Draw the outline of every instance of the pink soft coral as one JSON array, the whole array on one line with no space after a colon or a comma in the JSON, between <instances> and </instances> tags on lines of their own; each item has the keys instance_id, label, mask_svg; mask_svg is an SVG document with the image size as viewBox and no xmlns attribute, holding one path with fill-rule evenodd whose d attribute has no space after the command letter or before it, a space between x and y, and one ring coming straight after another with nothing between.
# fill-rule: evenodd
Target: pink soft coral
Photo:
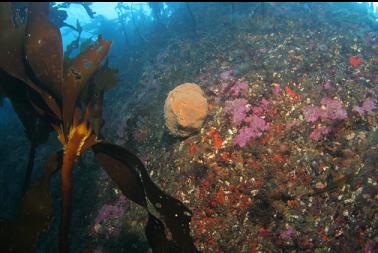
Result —
<instances>
[{"instance_id":1,"label":"pink soft coral","mask_svg":"<svg viewBox=\"0 0 378 253\"><path fill-rule=\"evenodd\" d=\"M230 116L232 119L232 123L237 127L244 126L240 128L238 133L233 140L234 145L238 145L243 148L251 138L256 138L261 136L263 131L268 130L268 124L262 117L268 110L270 106L271 102L264 98L257 105L252 108L252 114L251 111L251 106L246 99L242 98L238 98L231 101L226 101L225 106L223 112L226 116Z\"/></svg>"},{"instance_id":2,"label":"pink soft coral","mask_svg":"<svg viewBox=\"0 0 378 253\"><path fill-rule=\"evenodd\" d=\"M271 102L268 100L264 98L263 98L257 106L252 107L252 112L257 115L260 116L264 114L264 113L268 111L269 107Z\"/></svg>"},{"instance_id":3,"label":"pink soft coral","mask_svg":"<svg viewBox=\"0 0 378 253\"><path fill-rule=\"evenodd\" d=\"M126 197L122 196L120 196L117 202L113 205L106 204L103 206L102 207L97 216L95 220L95 224L99 224L105 220L106 220L113 217L117 218L121 217L124 213L124 206L126 202Z\"/></svg>"},{"instance_id":4,"label":"pink soft coral","mask_svg":"<svg viewBox=\"0 0 378 253\"><path fill-rule=\"evenodd\" d=\"M318 120L320 116L321 112L319 107L313 106L307 106L305 107L304 107L303 111L305 119L308 122L314 122Z\"/></svg>"},{"instance_id":5,"label":"pink soft coral","mask_svg":"<svg viewBox=\"0 0 378 253\"><path fill-rule=\"evenodd\" d=\"M321 106L308 106L304 107L303 111L305 119L308 122L314 122L318 120L319 119L323 121L341 120L347 118L347 113L344 107L342 102L340 100L328 98L324 98L320 101Z\"/></svg>"},{"instance_id":6,"label":"pink soft coral","mask_svg":"<svg viewBox=\"0 0 378 253\"><path fill-rule=\"evenodd\" d=\"M233 85L230 90L232 96L235 97L246 96L248 93L248 82L247 82L244 80L238 79Z\"/></svg>"},{"instance_id":7,"label":"pink soft coral","mask_svg":"<svg viewBox=\"0 0 378 253\"><path fill-rule=\"evenodd\" d=\"M279 237L284 240L286 240L290 239L295 232L295 229L292 227L290 225L286 231L283 231L281 232Z\"/></svg>"},{"instance_id":8,"label":"pink soft coral","mask_svg":"<svg viewBox=\"0 0 378 253\"><path fill-rule=\"evenodd\" d=\"M227 81L231 79L232 79L234 72L233 70L227 70L229 71L222 72L220 75L220 79L223 81Z\"/></svg>"},{"instance_id":9,"label":"pink soft coral","mask_svg":"<svg viewBox=\"0 0 378 253\"><path fill-rule=\"evenodd\" d=\"M282 92L282 90L280 86L280 84L274 83L273 86L273 92L274 94L278 94Z\"/></svg>"},{"instance_id":10,"label":"pink soft coral","mask_svg":"<svg viewBox=\"0 0 378 253\"><path fill-rule=\"evenodd\" d=\"M331 80L327 80L323 83L322 87L324 90L328 90L332 88L333 88L333 84Z\"/></svg>"},{"instance_id":11,"label":"pink soft coral","mask_svg":"<svg viewBox=\"0 0 378 253\"><path fill-rule=\"evenodd\" d=\"M320 127L315 129L311 132L310 137L311 139L315 141L319 141L322 137L329 134L332 130L330 127Z\"/></svg>"},{"instance_id":12,"label":"pink soft coral","mask_svg":"<svg viewBox=\"0 0 378 253\"><path fill-rule=\"evenodd\" d=\"M376 100L373 98L367 98L363 103L361 107L359 106L354 106L352 110L353 111L359 113L361 116L368 112L369 112L373 111L376 107L375 102L376 104Z\"/></svg>"},{"instance_id":13,"label":"pink soft coral","mask_svg":"<svg viewBox=\"0 0 378 253\"><path fill-rule=\"evenodd\" d=\"M226 101L225 106L223 112L227 115L231 115L233 124L238 127L245 120L250 109L250 105L249 105L247 100L243 98L239 98L232 101Z\"/></svg>"},{"instance_id":14,"label":"pink soft coral","mask_svg":"<svg viewBox=\"0 0 378 253\"><path fill-rule=\"evenodd\" d=\"M321 114L320 116L322 120L341 120L347 118L347 113L344 107L342 102L340 100L328 98L323 98L320 103L321 103L322 107L321 108Z\"/></svg>"},{"instance_id":15,"label":"pink soft coral","mask_svg":"<svg viewBox=\"0 0 378 253\"><path fill-rule=\"evenodd\" d=\"M239 145L240 147L244 147L251 138L256 138L261 136L263 131L267 130L268 129L268 125L265 120L261 118L256 115L251 115L253 116L249 116L245 121L249 125L240 129L238 135L233 139L233 143Z\"/></svg>"},{"instance_id":16,"label":"pink soft coral","mask_svg":"<svg viewBox=\"0 0 378 253\"><path fill-rule=\"evenodd\" d=\"M321 106L307 106L303 108L303 112L306 122L315 122L319 120L326 122L331 123L336 120L342 120L347 118L347 113L343 105L342 101L335 99L328 98L324 98L320 101ZM321 126L323 127L318 127L313 130L310 135L310 138L315 141L319 141L323 137L327 135L332 132L332 128L328 126Z\"/></svg>"}]
</instances>

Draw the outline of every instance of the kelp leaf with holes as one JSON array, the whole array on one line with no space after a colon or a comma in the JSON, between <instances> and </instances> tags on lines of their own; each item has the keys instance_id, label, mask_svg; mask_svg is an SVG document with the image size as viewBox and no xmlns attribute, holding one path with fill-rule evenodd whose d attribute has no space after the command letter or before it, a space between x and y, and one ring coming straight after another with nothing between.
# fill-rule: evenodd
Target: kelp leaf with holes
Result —
<instances>
[{"instance_id":1,"label":"kelp leaf with holes","mask_svg":"<svg viewBox=\"0 0 378 253\"><path fill-rule=\"evenodd\" d=\"M53 216L53 210L52 199L49 193L49 180L51 176L58 167L61 154L62 153L51 155L44 169L44 175L41 180L33 184L25 194L23 198L21 212L15 220L0 220L0 252L32 252L38 240L40 233L48 228Z\"/></svg>"},{"instance_id":2,"label":"kelp leaf with holes","mask_svg":"<svg viewBox=\"0 0 378 253\"><path fill-rule=\"evenodd\" d=\"M100 35L96 44L91 46L84 52L73 59L69 67L66 71L64 80L63 91L63 119L65 126L65 131L67 131L72 122L72 118L75 106L79 95L81 91L91 76L96 70L98 65L103 59L107 54L111 45L111 42L103 39Z\"/></svg>"},{"instance_id":3,"label":"kelp leaf with holes","mask_svg":"<svg viewBox=\"0 0 378 253\"><path fill-rule=\"evenodd\" d=\"M145 208L149 211L150 203L155 207L157 212L162 216L172 235L174 244L181 248L179 252L198 252L194 245L193 241L190 235L189 223L191 219L191 212L179 201L166 194L156 186L150 178L143 164L138 157L121 147L113 144L102 142L93 146L96 157L104 169L115 182L127 197ZM161 228L156 231L163 231ZM155 235L160 237L163 235Z\"/></svg>"},{"instance_id":4,"label":"kelp leaf with holes","mask_svg":"<svg viewBox=\"0 0 378 253\"><path fill-rule=\"evenodd\" d=\"M29 3L29 9L28 20L25 35L25 54L26 60L32 70L37 81L35 82L56 99L59 101L61 100L61 90L63 78L63 51L61 35L59 30L49 19L49 3L46 2L33 3Z\"/></svg>"}]
</instances>

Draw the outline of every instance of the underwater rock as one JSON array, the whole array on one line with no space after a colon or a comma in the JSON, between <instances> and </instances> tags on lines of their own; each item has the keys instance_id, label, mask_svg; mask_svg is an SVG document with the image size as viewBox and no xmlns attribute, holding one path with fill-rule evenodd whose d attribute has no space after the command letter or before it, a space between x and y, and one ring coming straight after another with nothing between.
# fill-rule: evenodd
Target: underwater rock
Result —
<instances>
[{"instance_id":1,"label":"underwater rock","mask_svg":"<svg viewBox=\"0 0 378 253\"><path fill-rule=\"evenodd\" d=\"M203 91L197 84L191 83L185 83L176 87L176 88L169 92L168 96L165 102L164 109L165 123L171 135L180 137L186 137L199 130L202 126L208 112L208 104Z\"/></svg>"}]
</instances>

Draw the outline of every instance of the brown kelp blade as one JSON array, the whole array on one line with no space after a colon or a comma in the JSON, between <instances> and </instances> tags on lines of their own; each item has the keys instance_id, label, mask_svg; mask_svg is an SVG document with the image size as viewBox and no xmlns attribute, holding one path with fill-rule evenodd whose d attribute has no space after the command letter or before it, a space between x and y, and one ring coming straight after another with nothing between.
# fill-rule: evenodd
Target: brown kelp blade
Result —
<instances>
[{"instance_id":1,"label":"brown kelp blade","mask_svg":"<svg viewBox=\"0 0 378 253\"><path fill-rule=\"evenodd\" d=\"M38 113L33 108L33 106L30 101L31 92L30 88L23 84L22 82L3 73L0 73L0 85L2 86L4 94L10 99L12 106L18 117L22 123L25 132L27 137L30 142L30 149L28 163L26 171L24 184L23 191L24 192L29 183L31 177L34 161L35 151L38 145L45 143L47 141L49 134L52 129L46 121L42 119Z\"/></svg>"},{"instance_id":2,"label":"brown kelp blade","mask_svg":"<svg viewBox=\"0 0 378 253\"><path fill-rule=\"evenodd\" d=\"M24 52L25 28L23 25L14 23L15 19L12 10L12 4L9 2L2 2L0 5L0 70L14 78L22 81L38 93L39 93L52 112L59 117L61 117L60 109L54 98L40 87L35 84L28 76L26 72Z\"/></svg>"},{"instance_id":3,"label":"brown kelp blade","mask_svg":"<svg viewBox=\"0 0 378 253\"><path fill-rule=\"evenodd\" d=\"M105 64L103 65L94 73L92 78L93 80L94 89L97 91L101 90L105 91L109 90L115 86L118 82L119 81L118 76L118 71L119 70L110 68L108 64L108 59L107 57Z\"/></svg>"},{"instance_id":4,"label":"brown kelp blade","mask_svg":"<svg viewBox=\"0 0 378 253\"><path fill-rule=\"evenodd\" d=\"M79 98L81 102L88 103L91 98L96 94L105 92L117 85L118 81L119 81L118 76L118 71L117 69L113 69L108 66L108 58L107 58L104 64L97 69L93 74L86 85L85 86L82 90L80 94L80 98Z\"/></svg>"},{"instance_id":5,"label":"brown kelp blade","mask_svg":"<svg viewBox=\"0 0 378 253\"><path fill-rule=\"evenodd\" d=\"M104 93L101 89L100 91L95 91L93 102L93 113L92 117L91 122L92 127L97 137L98 135L101 139L101 135L100 131L102 126L103 121L102 117L103 109L103 101Z\"/></svg>"},{"instance_id":6,"label":"brown kelp blade","mask_svg":"<svg viewBox=\"0 0 378 253\"><path fill-rule=\"evenodd\" d=\"M67 132L69 127L72 123L72 119L75 106L80 93L93 73L95 72L99 63L104 59L108 52L112 42L104 40L100 35L96 44L89 47L86 51L82 53L72 60L71 64L65 72L63 90L63 118L65 131Z\"/></svg>"},{"instance_id":7,"label":"brown kelp blade","mask_svg":"<svg viewBox=\"0 0 378 253\"><path fill-rule=\"evenodd\" d=\"M155 208L158 213L162 216L172 235L173 243L180 247L180 252L198 252L194 245L193 241L190 235L189 223L191 219L191 212L179 201L166 194L155 185L149 177L145 167L138 157L121 147L113 144L103 142L97 144L93 147L96 157L112 179L117 183L123 193L130 199L141 205L149 211L147 203L151 203ZM142 201L143 197L146 200Z\"/></svg>"},{"instance_id":8,"label":"brown kelp blade","mask_svg":"<svg viewBox=\"0 0 378 253\"><path fill-rule=\"evenodd\" d=\"M25 35L25 57L28 64L32 70L37 84L59 101L61 98L61 88L63 80L63 51L61 35L59 29L52 24L49 19L49 2L35 2L33 3L29 3L29 9L28 20Z\"/></svg>"},{"instance_id":9,"label":"brown kelp blade","mask_svg":"<svg viewBox=\"0 0 378 253\"><path fill-rule=\"evenodd\" d=\"M12 220L0 220L0 252L32 252L38 241L39 236L41 232L47 229L51 221L53 213L52 199L49 193L49 180L54 171L59 167L59 158L60 154L54 154L49 160L45 167L45 173L43 177L40 181L33 184L25 194L22 201L22 208L20 213L16 219Z\"/></svg>"},{"instance_id":10,"label":"brown kelp blade","mask_svg":"<svg viewBox=\"0 0 378 253\"><path fill-rule=\"evenodd\" d=\"M148 222L145 229L146 236L150 245L150 246L154 253L161 252L179 252L179 248L177 251L173 251L172 247L174 247L173 243L169 242L165 235L165 228L163 223L158 219L151 214L149 212L149 217Z\"/></svg>"},{"instance_id":11,"label":"brown kelp blade","mask_svg":"<svg viewBox=\"0 0 378 253\"><path fill-rule=\"evenodd\" d=\"M2 69L10 75L18 79L22 80L26 80L26 74L25 67L23 61L23 53L24 41L25 27L21 26L17 27L13 20L12 4L9 2L1 2L0 5L0 68Z\"/></svg>"},{"instance_id":12,"label":"brown kelp blade","mask_svg":"<svg viewBox=\"0 0 378 253\"><path fill-rule=\"evenodd\" d=\"M9 98L11 102L13 108L17 114L24 127L26 135L30 141L35 143L36 145L41 144L46 142L51 128L49 127L47 122L41 120L38 113L34 109L30 99L32 95L32 92L28 86L27 86L21 81L13 77L2 72L0 72L0 84L3 90L3 94Z\"/></svg>"},{"instance_id":13,"label":"brown kelp blade","mask_svg":"<svg viewBox=\"0 0 378 253\"><path fill-rule=\"evenodd\" d=\"M101 165L108 174L112 179L120 188L123 193L131 200L144 207L148 206L147 205L145 197L143 185L136 170L129 168L124 165L123 161L112 157L112 156L107 153L102 151L102 144L98 144L93 147L96 154L96 157L99 161Z\"/></svg>"},{"instance_id":14,"label":"brown kelp blade","mask_svg":"<svg viewBox=\"0 0 378 253\"><path fill-rule=\"evenodd\" d=\"M102 117L103 105L103 100L104 92L110 89L115 86L118 82L117 74L119 70L108 68L108 58L105 63L96 70L82 90L79 98L82 103L92 108L90 123L93 129L97 136L101 137L100 131L103 121Z\"/></svg>"}]
</instances>

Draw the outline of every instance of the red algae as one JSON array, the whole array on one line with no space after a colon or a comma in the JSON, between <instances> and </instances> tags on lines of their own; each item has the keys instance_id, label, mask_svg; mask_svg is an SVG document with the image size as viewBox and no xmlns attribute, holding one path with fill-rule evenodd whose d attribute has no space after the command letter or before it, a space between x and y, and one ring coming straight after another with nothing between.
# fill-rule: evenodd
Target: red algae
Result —
<instances>
[{"instance_id":1,"label":"red algae","mask_svg":"<svg viewBox=\"0 0 378 253\"><path fill-rule=\"evenodd\" d=\"M211 140L212 142L213 147L216 149L218 149L222 147L223 142L218 131L213 127L211 127L209 131L207 133L205 137L205 141L207 140Z\"/></svg>"},{"instance_id":2,"label":"red algae","mask_svg":"<svg viewBox=\"0 0 378 253\"><path fill-rule=\"evenodd\" d=\"M228 161L230 158L230 156L228 152L222 152L220 155L224 161Z\"/></svg>"},{"instance_id":3,"label":"red algae","mask_svg":"<svg viewBox=\"0 0 378 253\"><path fill-rule=\"evenodd\" d=\"M354 56L350 56L349 59L349 63L353 68L357 68L363 63L363 59L359 57Z\"/></svg>"},{"instance_id":4,"label":"red algae","mask_svg":"<svg viewBox=\"0 0 378 253\"><path fill-rule=\"evenodd\" d=\"M198 146L194 144L193 143L190 147L189 152L191 155L197 153L198 151Z\"/></svg>"},{"instance_id":5,"label":"red algae","mask_svg":"<svg viewBox=\"0 0 378 253\"><path fill-rule=\"evenodd\" d=\"M292 99L294 100L298 100L300 97L295 91L288 86L285 86L285 90L288 95L291 96Z\"/></svg>"},{"instance_id":6,"label":"red algae","mask_svg":"<svg viewBox=\"0 0 378 253\"><path fill-rule=\"evenodd\" d=\"M213 136L214 138L214 145L215 149L217 149L221 148L223 142L220 137L218 132L215 132Z\"/></svg>"}]
</instances>

